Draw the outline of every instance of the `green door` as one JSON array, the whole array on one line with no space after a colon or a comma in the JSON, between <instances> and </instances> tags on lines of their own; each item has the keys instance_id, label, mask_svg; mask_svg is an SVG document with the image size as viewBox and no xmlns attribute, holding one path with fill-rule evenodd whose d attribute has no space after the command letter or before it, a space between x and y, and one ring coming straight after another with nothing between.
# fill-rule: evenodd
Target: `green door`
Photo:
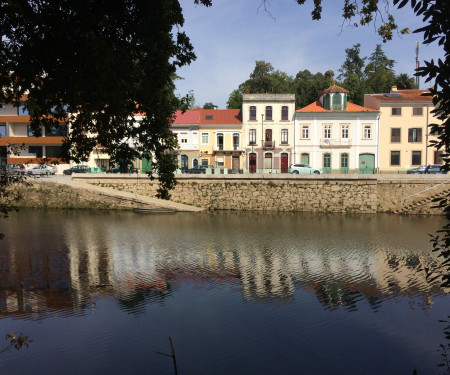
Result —
<instances>
[{"instance_id":1,"label":"green door","mask_svg":"<svg viewBox=\"0 0 450 375\"><path fill-rule=\"evenodd\" d=\"M152 162L151 158L143 158L142 161L142 173L148 173L152 172Z\"/></svg>"},{"instance_id":2,"label":"green door","mask_svg":"<svg viewBox=\"0 0 450 375\"><path fill-rule=\"evenodd\" d=\"M375 170L375 156L372 154L360 154L359 157L359 173L362 174L374 174Z\"/></svg>"},{"instance_id":3,"label":"green door","mask_svg":"<svg viewBox=\"0 0 450 375\"><path fill-rule=\"evenodd\" d=\"M301 156L301 164L304 164L309 165L309 154L305 153L302 153Z\"/></svg>"},{"instance_id":4,"label":"green door","mask_svg":"<svg viewBox=\"0 0 450 375\"><path fill-rule=\"evenodd\" d=\"M348 155L347 153L343 153L342 155L341 153L341 168L340 172L343 174L347 174L348 172Z\"/></svg>"},{"instance_id":5,"label":"green door","mask_svg":"<svg viewBox=\"0 0 450 375\"><path fill-rule=\"evenodd\" d=\"M331 173L331 154L327 153L326 152L323 156L323 172L324 174L329 173Z\"/></svg>"}]
</instances>

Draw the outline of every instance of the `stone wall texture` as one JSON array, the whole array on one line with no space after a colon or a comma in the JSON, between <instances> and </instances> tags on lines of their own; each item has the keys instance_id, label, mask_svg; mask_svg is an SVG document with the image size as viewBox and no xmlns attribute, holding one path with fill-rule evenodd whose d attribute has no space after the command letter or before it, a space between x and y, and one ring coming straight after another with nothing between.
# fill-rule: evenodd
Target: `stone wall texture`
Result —
<instances>
[{"instance_id":1,"label":"stone wall texture","mask_svg":"<svg viewBox=\"0 0 450 375\"><path fill-rule=\"evenodd\" d=\"M231 178L220 178L206 177L178 179L177 187L171 192L172 201L206 208L212 210L269 211L300 211L350 213L368 213L387 212L403 214L443 214L443 209L432 207L436 205L432 198L444 196L450 192L450 180L446 176L418 178L395 178L370 176L366 178L330 178L325 175L318 178ZM156 193L157 181L117 178L108 180L100 179L90 179L90 183L106 187L154 197Z\"/></svg>"}]
</instances>

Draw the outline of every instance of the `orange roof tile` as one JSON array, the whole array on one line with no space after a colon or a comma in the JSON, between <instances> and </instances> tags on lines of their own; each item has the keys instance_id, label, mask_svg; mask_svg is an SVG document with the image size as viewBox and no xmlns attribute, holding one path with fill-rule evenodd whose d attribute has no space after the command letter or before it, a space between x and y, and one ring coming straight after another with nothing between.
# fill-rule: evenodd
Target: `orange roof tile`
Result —
<instances>
[{"instance_id":1,"label":"orange roof tile","mask_svg":"<svg viewBox=\"0 0 450 375\"><path fill-rule=\"evenodd\" d=\"M200 117L200 125L231 125L235 124L242 125L242 113L240 109L215 109L217 110L211 109L202 109Z\"/></svg>"},{"instance_id":2,"label":"orange roof tile","mask_svg":"<svg viewBox=\"0 0 450 375\"><path fill-rule=\"evenodd\" d=\"M330 93L349 93L349 91L339 86L338 86L334 83L333 85L323 91L319 94L319 97L323 95L323 94Z\"/></svg>"},{"instance_id":3,"label":"orange roof tile","mask_svg":"<svg viewBox=\"0 0 450 375\"><path fill-rule=\"evenodd\" d=\"M327 112L332 113L332 112L336 113L345 112L345 113L350 112L377 112L377 110L357 105L350 102L347 102L347 110L341 111L333 111L325 109L323 107L320 102L321 101L317 101L313 103L312 103L307 106L300 109L296 110L296 112Z\"/></svg>"},{"instance_id":4,"label":"orange roof tile","mask_svg":"<svg viewBox=\"0 0 450 375\"><path fill-rule=\"evenodd\" d=\"M173 125L186 124L199 124L200 112L199 110L188 110L183 113L179 110L177 110L174 115L174 120Z\"/></svg>"}]
</instances>

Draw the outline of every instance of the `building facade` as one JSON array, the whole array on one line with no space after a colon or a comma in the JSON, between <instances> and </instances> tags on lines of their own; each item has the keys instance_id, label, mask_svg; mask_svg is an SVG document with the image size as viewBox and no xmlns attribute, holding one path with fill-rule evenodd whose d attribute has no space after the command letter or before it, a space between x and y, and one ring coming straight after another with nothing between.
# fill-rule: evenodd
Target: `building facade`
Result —
<instances>
[{"instance_id":1,"label":"building facade","mask_svg":"<svg viewBox=\"0 0 450 375\"><path fill-rule=\"evenodd\" d=\"M243 94L242 114L243 146L245 155L244 160L244 171L251 173L284 173L288 172L289 165L294 162L294 144L295 140L294 131L295 94Z\"/></svg>"},{"instance_id":2,"label":"building facade","mask_svg":"<svg viewBox=\"0 0 450 375\"><path fill-rule=\"evenodd\" d=\"M380 111L381 115L380 122L379 156L381 173L398 173L403 172L410 168L415 167L429 163L434 164L441 164L440 152L430 146L431 139L436 139L436 135L430 134L428 125L432 123L441 123L430 113L434 108L431 96L424 96L429 90L399 90L394 86L390 93L372 94L366 94L364 100L364 106Z\"/></svg>"},{"instance_id":3,"label":"building facade","mask_svg":"<svg viewBox=\"0 0 450 375\"><path fill-rule=\"evenodd\" d=\"M67 134L67 127L64 123L50 130L41 129L41 134L35 136L30 127L30 116L26 109L22 106L16 107L12 104L0 104L0 151L2 164L26 164L30 166L36 165L42 163L44 159L49 163L57 163L58 173L62 173L62 170L68 167L68 164L63 164L60 158L62 141Z\"/></svg>"},{"instance_id":4,"label":"building facade","mask_svg":"<svg viewBox=\"0 0 450 375\"><path fill-rule=\"evenodd\" d=\"M321 168L324 173L357 173L371 174L376 173L378 166L378 129L379 111L374 109L359 106L347 101L348 91L338 86L334 85L320 93L317 101L295 112L295 162L310 165L316 168Z\"/></svg>"},{"instance_id":5,"label":"building facade","mask_svg":"<svg viewBox=\"0 0 450 375\"><path fill-rule=\"evenodd\" d=\"M180 171L197 166L199 163L199 128L200 110L189 110L183 113L179 110L175 112L174 121L171 127L172 132L176 135L178 142L179 148L173 151L176 157L177 163L177 167Z\"/></svg>"},{"instance_id":6,"label":"building facade","mask_svg":"<svg viewBox=\"0 0 450 375\"><path fill-rule=\"evenodd\" d=\"M215 173L239 173L242 169L243 160L242 137L242 111L238 109L202 109L199 122L200 126L199 134L200 138L200 160L202 165L212 165L215 169Z\"/></svg>"}]
</instances>

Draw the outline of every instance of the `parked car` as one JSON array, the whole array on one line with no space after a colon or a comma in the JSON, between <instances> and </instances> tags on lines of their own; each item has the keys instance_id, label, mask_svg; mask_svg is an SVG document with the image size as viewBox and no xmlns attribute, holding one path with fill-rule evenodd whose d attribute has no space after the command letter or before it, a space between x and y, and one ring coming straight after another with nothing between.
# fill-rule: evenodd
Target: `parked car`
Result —
<instances>
[{"instance_id":1,"label":"parked car","mask_svg":"<svg viewBox=\"0 0 450 375\"><path fill-rule=\"evenodd\" d=\"M432 174L437 174L444 173L444 174L447 172L442 170L443 165L439 164L432 164L428 170L427 173ZM407 174L423 174L425 173L426 165L421 166L416 168L410 169L407 172Z\"/></svg>"},{"instance_id":2,"label":"parked car","mask_svg":"<svg viewBox=\"0 0 450 375\"><path fill-rule=\"evenodd\" d=\"M6 166L5 164L6 172L9 174L19 174L24 175L26 171L25 165L21 164L7 164Z\"/></svg>"},{"instance_id":3,"label":"parked car","mask_svg":"<svg viewBox=\"0 0 450 375\"><path fill-rule=\"evenodd\" d=\"M132 174L137 174L139 173L139 169L134 167L130 167L124 171L123 169L119 168L112 168L106 171L106 173L109 173L118 174L122 173L127 174L125 173Z\"/></svg>"},{"instance_id":4,"label":"parked car","mask_svg":"<svg viewBox=\"0 0 450 375\"><path fill-rule=\"evenodd\" d=\"M27 169L26 172L29 175L55 175L57 170L56 166L40 164L30 169Z\"/></svg>"},{"instance_id":5,"label":"parked car","mask_svg":"<svg viewBox=\"0 0 450 375\"><path fill-rule=\"evenodd\" d=\"M319 174L323 173L321 169L314 168L306 164L291 164L289 169L288 172L294 174Z\"/></svg>"},{"instance_id":6,"label":"parked car","mask_svg":"<svg viewBox=\"0 0 450 375\"><path fill-rule=\"evenodd\" d=\"M184 173L189 174L206 174L206 171L208 168L211 169L211 173L215 174L214 173L214 166L210 165L198 165L198 166L191 168L186 169L184 172Z\"/></svg>"},{"instance_id":7,"label":"parked car","mask_svg":"<svg viewBox=\"0 0 450 375\"><path fill-rule=\"evenodd\" d=\"M89 171L89 167L81 165L77 165L63 171L63 174L66 175L72 175L72 173L88 173Z\"/></svg>"}]
</instances>

